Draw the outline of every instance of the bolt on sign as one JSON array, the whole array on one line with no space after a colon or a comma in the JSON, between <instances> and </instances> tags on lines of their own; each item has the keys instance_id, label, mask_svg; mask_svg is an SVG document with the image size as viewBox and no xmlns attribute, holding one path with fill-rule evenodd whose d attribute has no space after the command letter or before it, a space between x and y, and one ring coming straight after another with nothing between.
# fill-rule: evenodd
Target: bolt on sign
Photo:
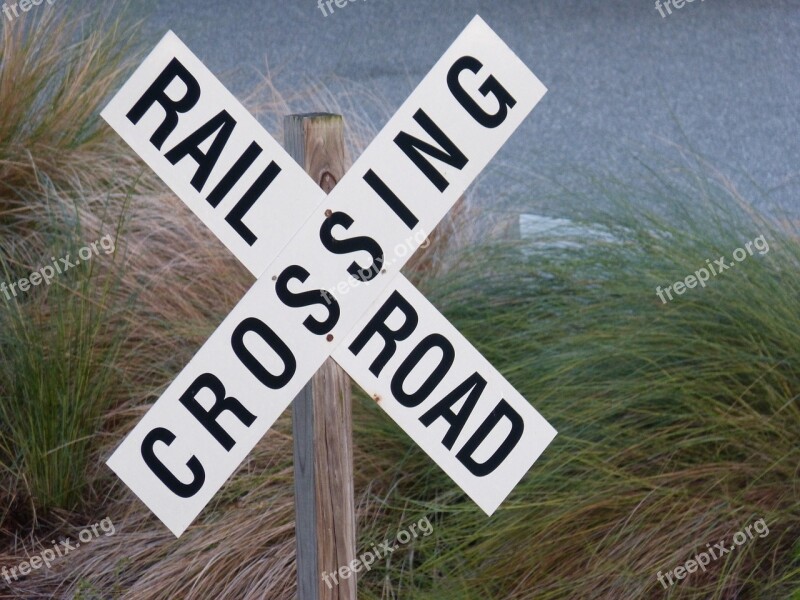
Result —
<instances>
[{"instance_id":1,"label":"bolt on sign","mask_svg":"<svg viewBox=\"0 0 800 600\"><path fill-rule=\"evenodd\" d=\"M328 196L172 32L168 33L105 108L101 115L257 278L253 286L108 460L108 464L177 537L182 534L328 357L332 357L485 512L491 515L555 437L556 431L399 271L417 248L545 94L546 88L480 17L475 17ZM344 281L347 293L336 295Z\"/></svg>"}]
</instances>

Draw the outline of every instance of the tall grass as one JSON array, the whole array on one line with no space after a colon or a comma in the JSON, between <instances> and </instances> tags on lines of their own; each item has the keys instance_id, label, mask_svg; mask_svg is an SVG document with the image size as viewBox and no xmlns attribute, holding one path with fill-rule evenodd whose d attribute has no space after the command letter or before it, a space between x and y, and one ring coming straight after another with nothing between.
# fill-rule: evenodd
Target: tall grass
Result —
<instances>
[{"instance_id":1,"label":"tall grass","mask_svg":"<svg viewBox=\"0 0 800 600\"><path fill-rule=\"evenodd\" d=\"M63 9L40 12L40 19L30 15L25 21L4 26L0 48L0 210L21 191L34 189L42 173L59 187L87 192L87 188L102 185L106 190L126 185L137 163L131 156L119 152L121 144L96 115L137 56L132 45L134 29L103 16L82 16L74 12L65 18Z\"/></svg>"},{"instance_id":2,"label":"tall grass","mask_svg":"<svg viewBox=\"0 0 800 600\"><path fill-rule=\"evenodd\" d=\"M92 17L51 9L3 27L0 49L0 276L8 285L61 257L109 233L116 236L125 201L141 171L135 158L120 152L121 142L98 118L99 110L135 59L131 44L133 29L101 15ZM55 509L76 509L93 498L88 475L92 435L100 429L100 417L111 402L107 399L122 333L116 313L120 308L116 272L97 259L57 278L50 286L40 286L16 298L0 295L0 443L3 472L0 494L1 515L17 523L37 522L36 517Z\"/></svg>"},{"instance_id":3,"label":"tall grass","mask_svg":"<svg viewBox=\"0 0 800 600\"><path fill-rule=\"evenodd\" d=\"M403 547L361 577L359 598L436 599L642 598L781 599L800 592L799 414L800 242L792 224L761 216L706 171L685 179L657 177L644 186L596 181L617 209L591 221L617 241L578 239L547 246L540 237L532 243L484 245L459 254L451 271L421 280L426 292L455 324L561 432L552 445L494 517L488 518L367 398L356 404L354 430L360 549L370 548L426 514L434 524L434 534ZM120 486L105 509L115 516L118 532L26 589L57 589L68 598L80 588L84 597L161 598L294 598L292 471L289 421L283 418L191 529L177 541ZM148 228L151 253L134 271L145 286L138 339L160 339L176 352L176 359L135 376L142 392L156 396L169 371L180 368L186 354L212 330L219 315L192 292L209 277L203 261L215 272L236 272L235 287L246 284L230 259L217 257L213 244L204 250L202 227L186 223L196 254L172 263L166 273L150 274L174 243L175 221ZM655 578L763 517L770 531L665 591ZM654 289L680 279L762 234L770 247L665 305ZM128 423L147 409L136 402L119 414ZM235 301L239 290L226 289L219 308ZM178 289L167 284L177 276L193 282ZM154 224L148 203L142 222ZM146 366L140 356L125 367Z\"/></svg>"},{"instance_id":4,"label":"tall grass","mask_svg":"<svg viewBox=\"0 0 800 600\"><path fill-rule=\"evenodd\" d=\"M483 247L463 257L460 266L427 286L428 293L461 330L558 429L560 435L498 513L490 519L471 507L426 458L389 430L374 430L368 421L373 456L385 456L379 467L397 487L388 512L397 520L408 505L439 515L436 536L387 571L388 584L374 577L365 598L769 598L787 598L800 591L800 568L795 549L800 533L800 242L790 221L759 216L716 174L701 170L685 176L656 176L641 188L600 179L595 186L616 209L604 215L595 214L591 226L616 235L616 243L573 238L574 245L561 244ZM673 570L710 544L725 539L762 517L771 531L665 591L655 574ZM695 272L707 260L725 256L761 234L769 243L769 253L757 254L666 305L654 291ZM448 595L440 591L467 581L468 591Z\"/></svg>"},{"instance_id":5,"label":"tall grass","mask_svg":"<svg viewBox=\"0 0 800 600\"><path fill-rule=\"evenodd\" d=\"M5 510L13 510L14 521L27 522L39 512L48 512L55 508L73 510L85 505L93 496L87 476L95 435L100 428L100 420L114 394L119 349L125 335L119 299L115 294L117 283L112 263L102 254L56 277L49 286L42 285L16 297L0 298L0 442L3 448L2 462L7 480ZM53 240L44 256L34 256L12 265L0 257L3 279L10 283L51 262L48 256L75 258L80 247L99 238L86 236L87 232L77 230L71 239Z\"/></svg>"}]
</instances>

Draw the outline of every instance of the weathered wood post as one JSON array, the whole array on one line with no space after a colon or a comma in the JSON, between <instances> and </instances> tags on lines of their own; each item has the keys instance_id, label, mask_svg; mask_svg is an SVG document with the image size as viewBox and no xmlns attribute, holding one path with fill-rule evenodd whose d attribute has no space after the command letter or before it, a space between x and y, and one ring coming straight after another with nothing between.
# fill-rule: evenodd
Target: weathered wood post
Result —
<instances>
[{"instance_id":1,"label":"weathered wood post","mask_svg":"<svg viewBox=\"0 0 800 600\"><path fill-rule=\"evenodd\" d=\"M293 419L298 591L299 600L356 600L356 575L340 580L338 585L323 582L322 573L334 573L342 566L348 565L356 557L356 526L353 481L351 391L349 378L332 359L328 360L293 402ZM330 192L346 171L343 118L333 114L288 115L284 120L285 148L326 193Z\"/></svg>"}]
</instances>

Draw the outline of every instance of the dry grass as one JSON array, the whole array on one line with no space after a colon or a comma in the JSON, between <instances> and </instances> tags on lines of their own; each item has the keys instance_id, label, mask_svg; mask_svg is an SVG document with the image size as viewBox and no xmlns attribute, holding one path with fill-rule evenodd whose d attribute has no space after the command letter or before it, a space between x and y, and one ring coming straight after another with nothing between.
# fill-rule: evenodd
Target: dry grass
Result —
<instances>
[{"instance_id":1,"label":"dry grass","mask_svg":"<svg viewBox=\"0 0 800 600\"><path fill-rule=\"evenodd\" d=\"M153 180L137 181L142 168L98 118L99 109L137 58L130 44L135 29L102 16L63 18L60 11L46 11L12 26L4 25L0 50L0 271L4 281L12 282L53 261L105 235L117 235L128 195L138 182L144 190ZM3 402L1 494L4 520L38 522L41 513L92 501L94 495L85 492L88 446L99 416L114 400L111 377L116 367L115 355L123 335L118 311L126 304L118 286L118 265L95 259L91 264L57 278L50 287L40 286L18 298L2 299L2 379L0 386Z\"/></svg>"},{"instance_id":2,"label":"dry grass","mask_svg":"<svg viewBox=\"0 0 800 600\"><path fill-rule=\"evenodd\" d=\"M25 192L37 193L35 184L44 178L59 187L82 191L87 196L101 187L106 192L123 187L131 181L130 174L137 171L135 158L119 151L121 146L97 117L97 111L137 57L130 44L135 31L120 22L101 17L65 19L56 11L44 11L40 18L12 27L4 27L0 52L0 210L7 208L4 203Z\"/></svg>"}]
</instances>

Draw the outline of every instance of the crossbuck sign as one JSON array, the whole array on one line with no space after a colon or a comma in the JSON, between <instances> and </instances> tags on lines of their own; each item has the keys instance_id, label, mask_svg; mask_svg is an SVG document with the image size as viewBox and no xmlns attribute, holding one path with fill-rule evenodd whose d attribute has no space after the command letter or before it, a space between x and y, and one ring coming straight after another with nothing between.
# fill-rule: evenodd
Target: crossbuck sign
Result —
<instances>
[{"instance_id":1,"label":"crossbuck sign","mask_svg":"<svg viewBox=\"0 0 800 600\"><path fill-rule=\"evenodd\" d=\"M333 358L397 422L485 512L491 515L556 435L555 430L399 272L402 266L544 95L546 88L477 15L328 196L172 32L168 33L106 107L101 115L215 234L258 280L108 460L109 465L175 535L181 535L329 356Z\"/></svg>"}]
</instances>

